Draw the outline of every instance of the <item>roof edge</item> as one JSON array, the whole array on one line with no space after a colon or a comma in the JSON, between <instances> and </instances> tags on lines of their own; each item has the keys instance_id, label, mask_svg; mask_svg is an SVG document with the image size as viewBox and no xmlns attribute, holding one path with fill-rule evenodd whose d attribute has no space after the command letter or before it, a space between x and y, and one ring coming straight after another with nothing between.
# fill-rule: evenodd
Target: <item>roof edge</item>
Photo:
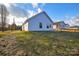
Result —
<instances>
[{"instance_id":1,"label":"roof edge","mask_svg":"<svg viewBox=\"0 0 79 59\"><path fill-rule=\"evenodd\" d=\"M49 19L52 23L54 23L50 17L49 17L45 11L43 11L31 17L24 21L25 22L21 25L24 25L27 21L28 23L29 19L31 20L33 18L37 16L42 13L44 13Z\"/></svg>"}]
</instances>

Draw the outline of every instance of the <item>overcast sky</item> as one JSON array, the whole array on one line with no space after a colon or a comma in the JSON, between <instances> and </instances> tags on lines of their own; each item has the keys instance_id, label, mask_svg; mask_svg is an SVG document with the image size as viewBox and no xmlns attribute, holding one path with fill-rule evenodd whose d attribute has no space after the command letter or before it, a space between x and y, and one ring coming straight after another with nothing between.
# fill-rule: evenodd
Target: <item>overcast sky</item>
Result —
<instances>
[{"instance_id":1,"label":"overcast sky","mask_svg":"<svg viewBox=\"0 0 79 59\"><path fill-rule=\"evenodd\" d=\"M52 21L56 22L57 21L64 21L69 24L72 25L79 25L78 21L79 23L79 18L78 20L79 16L79 4L77 3L48 3L50 4L46 3L38 3L40 4L36 3L14 3L12 4L8 3L10 4L6 3L4 5L6 6L10 14L9 14L8 18L10 19L10 23L12 23L12 19L15 18L16 24L21 24L28 18L36 14L42 12L40 11L45 11L52 20Z\"/></svg>"}]
</instances>

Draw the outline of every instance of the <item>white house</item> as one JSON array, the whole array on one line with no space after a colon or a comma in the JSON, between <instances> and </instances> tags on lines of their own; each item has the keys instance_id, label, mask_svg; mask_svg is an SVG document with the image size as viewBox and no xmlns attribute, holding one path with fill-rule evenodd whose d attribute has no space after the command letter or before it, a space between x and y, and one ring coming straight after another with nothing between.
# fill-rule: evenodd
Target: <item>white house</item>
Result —
<instances>
[{"instance_id":1,"label":"white house","mask_svg":"<svg viewBox=\"0 0 79 59\"><path fill-rule=\"evenodd\" d=\"M50 18L46 13L47 12L42 11L44 12L41 12L33 16L25 21L22 26L22 30L27 31L53 31L53 22Z\"/></svg>"},{"instance_id":2,"label":"white house","mask_svg":"<svg viewBox=\"0 0 79 59\"><path fill-rule=\"evenodd\" d=\"M61 22L56 22L53 24L53 28L54 30L58 30L67 29L69 26L69 24L65 24L64 21L59 21Z\"/></svg>"}]
</instances>

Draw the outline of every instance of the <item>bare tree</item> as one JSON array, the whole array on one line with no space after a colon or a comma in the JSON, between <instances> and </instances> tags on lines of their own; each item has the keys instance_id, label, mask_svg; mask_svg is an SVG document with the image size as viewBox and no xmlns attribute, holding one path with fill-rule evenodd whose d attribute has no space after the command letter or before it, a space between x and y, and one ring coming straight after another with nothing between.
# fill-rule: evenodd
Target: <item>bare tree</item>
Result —
<instances>
[{"instance_id":1,"label":"bare tree","mask_svg":"<svg viewBox=\"0 0 79 59\"><path fill-rule=\"evenodd\" d=\"M2 32L5 31L6 21L7 23L6 18L8 15L9 14L6 7L4 7L6 6L2 4L1 3L0 8L1 20L1 28Z\"/></svg>"}]
</instances>

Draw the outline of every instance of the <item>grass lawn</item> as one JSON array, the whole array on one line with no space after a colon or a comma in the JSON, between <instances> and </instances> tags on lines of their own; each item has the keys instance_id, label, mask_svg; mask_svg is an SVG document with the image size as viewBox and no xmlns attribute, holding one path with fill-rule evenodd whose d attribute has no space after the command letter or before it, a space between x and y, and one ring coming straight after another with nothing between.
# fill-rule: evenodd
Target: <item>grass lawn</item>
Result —
<instances>
[{"instance_id":1,"label":"grass lawn","mask_svg":"<svg viewBox=\"0 0 79 59\"><path fill-rule=\"evenodd\" d=\"M14 31L12 32L0 32L0 37L3 38L3 37L8 35L9 36L9 35L12 36L11 35L15 37L16 37L17 42L18 42L20 48L21 46L22 50L23 48L25 52L23 53L27 53L24 55L28 55L33 56L31 55L35 56L33 55L38 56L36 55L41 56L53 56L58 55L56 56L67 55L79 55L79 33L77 32L32 32L18 31ZM13 37L10 37L11 38Z\"/></svg>"}]
</instances>

